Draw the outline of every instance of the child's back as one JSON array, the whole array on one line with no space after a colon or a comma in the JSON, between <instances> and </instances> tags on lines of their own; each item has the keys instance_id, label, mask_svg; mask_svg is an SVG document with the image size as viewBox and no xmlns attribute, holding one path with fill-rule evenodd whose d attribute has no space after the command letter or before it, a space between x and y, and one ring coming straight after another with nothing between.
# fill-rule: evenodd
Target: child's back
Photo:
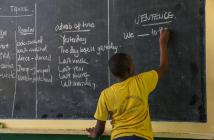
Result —
<instances>
[{"instance_id":1,"label":"child's back","mask_svg":"<svg viewBox=\"0 0 214 140\"><path fill-rule=\"evenodd\" d=\"M108 117L110 111L112 119L111 125L112 123L112 138L116 138L126 136L130 136L134 135L148 139L152 139L152 131L148 105L148 97L149 93L154 90L158 81L158 76L157 72L153 70L153 71L146 72L135 76L133 76L124 81L117 83L106 89L101 93L98 104L97 108L97 112L95 114L96 119L105 121Z\"/></svg>"}]
</instances>

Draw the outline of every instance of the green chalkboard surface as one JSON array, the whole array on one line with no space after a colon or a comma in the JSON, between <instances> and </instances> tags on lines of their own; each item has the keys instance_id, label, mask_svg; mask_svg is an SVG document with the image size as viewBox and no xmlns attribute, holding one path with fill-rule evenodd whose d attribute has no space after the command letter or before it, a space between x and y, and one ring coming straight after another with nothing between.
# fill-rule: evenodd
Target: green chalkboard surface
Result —
<instances>
[{"instance_id":1,"label":"green chalkboard surface","mask_svg":"<svg viewBox=\"0 0 214 140\"><path fill-rule=\"evenodd\" d=\"M119 0L32 0L1 0L0 9L0 119L92 119L100 92L105 88L115 83L116 79L111 75L108 69L108 59L114 54L118 52L124 52L131 55L136 65L136 74L152 69L157 68L159 63L159 47L158 40L160 27L166 27L172 29L172 37L169 43L169 49L170 69L167 75L160 82L157 88L150 97L150 109L152 120L202 122L206 121L206 95L205 72L205 1L200 0Z\"/></svg>"}]
</instances>

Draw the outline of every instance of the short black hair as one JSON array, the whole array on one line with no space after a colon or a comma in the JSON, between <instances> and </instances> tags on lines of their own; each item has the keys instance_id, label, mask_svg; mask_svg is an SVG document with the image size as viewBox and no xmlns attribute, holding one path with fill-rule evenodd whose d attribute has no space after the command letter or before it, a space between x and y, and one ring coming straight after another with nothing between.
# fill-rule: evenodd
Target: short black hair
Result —
<instances>
[{"instance_id":1,"label":"short black hair","mask_svg":"<svg viewBox=\"0 0 214 140\"><path fill-rule=\"evenodd\" d=\"M128 71L130 63L130 59L129 55L128 55L124 53L117 53L111 57L109 61L109 67L112 74L118 78L123 78Z\"/></svg>"}]
</instances>

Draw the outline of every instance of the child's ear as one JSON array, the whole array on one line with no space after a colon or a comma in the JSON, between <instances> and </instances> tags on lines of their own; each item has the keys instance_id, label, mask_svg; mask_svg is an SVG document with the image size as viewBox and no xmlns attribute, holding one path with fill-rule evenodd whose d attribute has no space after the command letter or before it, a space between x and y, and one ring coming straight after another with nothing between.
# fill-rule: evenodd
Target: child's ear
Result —
<instances>
[{"instance_id":1,"label":"child's ear","mask_svg":"<svg viewBox=\"0 0 214 140\"><path fill-rule=\"evenodd\" d=\"M131 74L132 72L132 67L130 65L128 68L128 74Z\"/></svg>"},{"instance_id":2,"label":"child's ear","mask_svg":"<svg viewBox=\"0 0 214 140\"><path fill-rule=\"evenodd\" d=\"M128 74L133 75L135 70L134 71L135 67L133 63L132 66L131 64L128 68Z\"/></svg>"}]
</instances>

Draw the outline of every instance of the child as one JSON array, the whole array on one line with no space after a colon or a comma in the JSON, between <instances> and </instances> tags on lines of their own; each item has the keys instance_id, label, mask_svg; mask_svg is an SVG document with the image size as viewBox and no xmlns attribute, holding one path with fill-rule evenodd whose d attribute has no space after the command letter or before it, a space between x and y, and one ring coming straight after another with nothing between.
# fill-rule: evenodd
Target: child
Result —
<instances>
[{"instance_id":1,"label":"child","mask_svg":"<svg viewBox=\"0 0 214 140\"><path fill-rule=\"evenodd\" d=\"M98 101L97 108L96 112L94 116L97 122L95 127L86 129L89 133L89 137L95 138L100 135L104 132L106 120L110 114L112 118L111 125L112 123L112 129L111 140L152 140L153 136L150 117L149 112L148 97L150 93L154 90L158 82L168 69L168 61L167 46L170 34L170 32L166 29L161 29L159 41L160 45L160 65L158 69L134 75L134 65L131 59L131 57L126 54L122 53L118 53L111 57L109 61L109 66L112 74L118 78L120 82L117 83L102 91Z\"/></svg>"}]
</instances>

